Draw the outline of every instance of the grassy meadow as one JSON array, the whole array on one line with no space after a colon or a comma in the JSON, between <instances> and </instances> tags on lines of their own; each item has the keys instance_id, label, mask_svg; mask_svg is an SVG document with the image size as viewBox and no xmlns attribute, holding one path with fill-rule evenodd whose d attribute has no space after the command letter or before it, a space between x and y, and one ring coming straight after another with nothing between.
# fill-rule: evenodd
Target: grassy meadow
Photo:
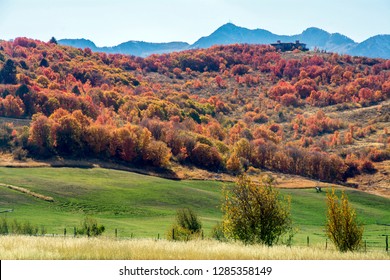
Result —
<instances>
[{"instance_id":1,"label":"grassy meadow","mask_svg":"<svg viewBox=\"0 0 390 280\"><path fill-rule=\"evenodd\" d=\"M92 216L107 228L102 237L113 238L117 229L118 237L124 239L131 237L136 238L163 238L167 230L174 221L177 208L189 207L196 211L202 221L205 238L210 237L212 227L223 219L220 208L222 183L210 181L194 181L188 180L178 181L170 180L122 171L94 168L10 168L0 167L0 183L18 186L43 195L53 197L55 202L48 202L5 187L0 187L0 210L14 209L13 213L0 213L1 216L20 221L30 221L33 225L44 226L48 234L63 235L65 227L69 238L73 233L73 228L78 226L86 214ZM293 239L293 245L306 246L308 235L310 246L325 247L326 238L323 230L326 212L326 192L318 193L313 189L282 189L281 193L292 197L292 216L297 232ZM365 225L364 239L369 250L384 250L385 238L382 234L390 234L390 227L379 224L388 224L390 220L390 200L351 189L345 189L350 201L357 211L358 217Z\"/></svg>"},{"instance_id":2,"label":"grassy meadow","mask_svg":"<svg viewBox=\"0 0 390 280\"><path fill-rule=\"evenodd\" d=\"M390 254L383 251L359 252L353 252L340 253L331 246L326 250L320 246L303 247L295 246L290 247L284 246L277 246L269 247L261 245L244 246L239 243L224 243L213 240L194 240L186 242L172 242L165 240L141 239L123 240L116 240L112 238L72 238L50 237L10 236L0 236L0 259L17 259L30 260L34 259L77 260L200 260L287 260L360 260L364 259L371 260L390 260Z\"/></svg>"}]
</instances>

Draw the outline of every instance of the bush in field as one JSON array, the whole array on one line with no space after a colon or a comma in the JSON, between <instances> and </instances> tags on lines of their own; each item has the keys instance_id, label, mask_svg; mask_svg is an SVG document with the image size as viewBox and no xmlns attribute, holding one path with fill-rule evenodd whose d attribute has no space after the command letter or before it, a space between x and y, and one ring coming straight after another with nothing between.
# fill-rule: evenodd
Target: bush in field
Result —
<instances>
[{"instance_id":1,"label":"bush in field","mask_svg":"<svg viewBox=\"0 0 390 280\"><path fill-rule=\"evenodd\" d=\"M9 233L9 229L7 220L5 218L1 218L0 227L0 235L7 235Z\"/></svg>"},{"instance_id":2,"label":"bush in field","mask_svg":"<svg viewBox=\"0 0 390 280\"><path fill-rule=\"evenodd\" d=\"M340 202L333 188L332 191L327 193L327 207L328 205L327 215L326 232L328 236L339 250L342 252L351 251L357 250L360 246L362 242L362 238L364 229L363 225L359 224L356 218L356 213L354 209L350 206L347 198L344 192L342 192Z\"/></svg>"},{"instance_id":3,"label":"bush in field","mask_svg":"<svg viewBox=\"0 0 390 280\"><path fill-rule=\"evenodd\" d=\"M274 186L274 181L269 178L263 179L260 184L254 184L247 176L240 176L236 184L231 188L226 188L224 191L225 200L222 209L224 213L224 218L223 225L225 235L229 238L240 240L247 244L261 243L270 246L278 242L279 238L284 234L289 233L292 235L292 222L290 212L290 200L281 198L278 191Z\"/></svg>"},{"instance_id":4,"label":"bush in field","mask_svg":"<svg viewBox=\"0 0 390 280\"><path fill-rule=\"evenodd\" d=\"M14 160L25 161L27 160L28 151L24 149L21 147L17 147L12 153Z\"/></svg>"},{"instance_id":5,"label":"bush in field","mask_svg":"<svg viewBox=\"0 0 390 280\"><path fill-rule=\"evenodd\" d=\"M183 228L187 229L192 233L198 232L201 230L202 226L200 221L197 215L192 209L188 208L184 208L177 211L176 221L179 226Z\"/></svg>"},{"instance_id":6,"label":"bush in field","mask_svg":"<svg viewBox=\"0 0 390 280\"><path fill-rule=\"evenodd\" d=\"M33 225L28 221L23 222L23 223L19 222L15 219L11 222L10 222L5 218L1 218L0 223L0 235L16 234L19 235L38 235L39 231L39 227L35 225ZM44 228L42 226L40 234L45 234L46 232Z\"/></svg>"},{"instance_id":7,"label":"bush in field","mask_svg":"<svg viewBox=\"0 0 390 280\"><path fill-rule=\"evenodd\" d=\"M82 235L86 235L89 237L93 236L94 237L101 235L105 230L105 227L102 225L98 225L97 220L91 217L85 217L81 224L81 228L80 228L77 230L77 234Z\"/></svg>"},{"instance_id":8,"label":"bush in field","mask_svg":"<svg viewBox=\"0 0 390 280\"><path fill-rule=\"evenodd\" d=\"M224 233L223 229L223 225L222 223L218 223L212 228L211 233L212 238L222 242L227 240Z\"/></svg>"},{"instance_id":9,"label":"bush in field","mask_svg":"<svg viewBox=\"0 0 390 280\"><path fill-rule=\"evenodd\" d=\"M188 208L178 209L176 216L176 223L172 226L168 232L167 237L170 240L187 240L192 238L197 237L201 234L202 225L196 213L192 209Z\"/></svg>"}]
</instances>

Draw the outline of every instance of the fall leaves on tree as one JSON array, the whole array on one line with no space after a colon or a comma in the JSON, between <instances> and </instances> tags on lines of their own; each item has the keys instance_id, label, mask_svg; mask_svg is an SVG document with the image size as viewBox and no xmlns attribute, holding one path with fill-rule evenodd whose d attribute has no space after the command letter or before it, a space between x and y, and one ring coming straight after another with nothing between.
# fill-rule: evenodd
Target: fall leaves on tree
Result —
<instances>
[{"instance_id":1,"label":"fall leaves on tree","mask_svg":"<svg viewBox=\"0 0 390 280\"><path fill-rule=\"evenodd\" d=\"M371 159L384 160L390 157L384 148L372 153L357 151L341 157L331 149L345 147L372 134L375 128L356 124L352 132L346 132L348 125L316 108L337 105L371 106L389 98L390 90L389 77L390 61L329 54L295 54L291 58L278 53L270 46L252 45L215 46L204 50L191 50L142 58L116 54L93 53L90 49L79 49L57 45L54 37L47 43L25 38L16 38L13 42L1 41L0 46L0 116L12 118L24 118L32 120L29 130L15 131L15 136L5 137L4 149L12 149L16 143L24 143L22 147L33 157L68 156L118 160L130 164L140 164L168 168L173 163L191 165L219 172L241 173L250 167L263 168L329 181L342 181L354 174L373 171ZM387 145L390 137L382 132L380 142ZM306 106L314 107L315 114L302 113Z\"/></svg>"}]
</instances>

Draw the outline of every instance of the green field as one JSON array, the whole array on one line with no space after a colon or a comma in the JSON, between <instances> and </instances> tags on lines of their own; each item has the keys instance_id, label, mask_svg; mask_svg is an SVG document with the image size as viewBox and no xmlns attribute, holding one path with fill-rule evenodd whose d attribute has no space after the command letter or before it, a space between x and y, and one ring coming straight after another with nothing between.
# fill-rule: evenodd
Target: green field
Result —
<instances>
[{"instance_id":1,"label":"green field","mask_svg":"<svg viewBox=\"0 0 390 280\"><path fill-rule=\"evenodd\" d=\"M113 236L116 228L120 237L152 237L163 236L174 221L176 210L185 207L189 207L196 211L201 218L206 236L210 234L211 228L223 218L220 209L222 183L207 181L178 181L170 180L122 171L94 168L0 168L0 183L9 184L22 187L41 194L53 197L56 202L47 202L4 187L0 187L0 211L6 209L14 209L13 213L1 213L11 219L15 218L19 221L29 220L33 224L43 226L47 229L48 233L63 234L65 227L69 235L73 233L73 227L78 226L86 214L96 217L106 228L105 236ZM282 194L291 195L292 201L292 213L294 224L298 231L293 240L294 244L305 245L308 235L312 244L326 243L323 228L326 211L326 192L318 193L313 189L289 189L281 190ZM365 238L368 247L384 247L384 239L381 235L390 233L390 227L376 224L390 224L390 200L354 190L347 190L348 197L357 211L359 219L365 224Z\"/></svg>"}]
</instances>

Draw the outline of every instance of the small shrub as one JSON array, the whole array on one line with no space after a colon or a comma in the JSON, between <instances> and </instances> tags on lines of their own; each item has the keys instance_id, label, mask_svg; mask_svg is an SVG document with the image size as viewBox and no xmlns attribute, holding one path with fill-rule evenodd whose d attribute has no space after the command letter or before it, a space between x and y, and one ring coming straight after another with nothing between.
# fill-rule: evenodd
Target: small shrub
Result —
<instances>
[{"instance_id":1,"label":"small shrub","mask_svg":"<svg viewBox=\"0 0 390 280\"><path fill-rule=\"evenodd\" d=\"M367 173L371 174L376 172L376 170L373 164L370 160L363 160L359 166L358 168L361 173Z\"/></svg>"},{"instance_id":2,"label":"small shrub","mask_svg":"<svg viewBox=\"0 0 390 280\"><path fill-rule=\"evenodd\" d=\"M390 149L384 150L379 150L374 148L373 150L372 148L368 155L368 157L371 161L376 162L381 162L390 159Z\"/></svg>"},{"instance_id":3,"label":"small shrub","mask_svg":"<svg viewBox=\"0 0 390 280\"><path fill-rule=\"evenodd\" d=\"M0 235L7 235L9 233L9 229L7 220L5 218L1 218L0 225Z\"/></svg>"},{"instance_id":4,"label":"small shrub","mask_svg":"<svg viewBox=\"0 0 390 280\"><path fill-rule=\"evenodd\" d=\"M21 223L21 232L18 234L33 235L37 235L39 231L39 230L38 226L32 225L29 221L25 221L22 225Z\"/></svg>"},{"instance_id":5,"label":"small shrub","mask_svg":"<svg viewBox=\"0 0 390 280\"><path fill-rule=\"evenodd\" d=\"M176 219L177 225L178 225L183 228L188 230L191 234L193 233L200 232L202 227L201 223L197 215L192 209L188 208L183 208L185 209L179 209L177 212Z\"/></svg>"},{"instance_id":6,"label":"small shrub","mask_svg":"<svg viewBox=\"0 0 390 280\"><path fill-rule=\"evenodd\" d=\"M40 229L40 233L43 237L47 232L47 229L43 226L42 225Z\"/></svg>"},{"instance_id":7,"label":"small shrub","mask_svg":"<svg viewBox=\"0 0 390 280\"><path fill-rule=\"evenodd\" d=\"M195 238L193 237L197 237L197 235L191 234L192 233L188 230L179 226L180 225L174 224L168 230L167 234L167 238L168 240L187 241L193 239Z\"/></svg>"},{"instance_id":8,"label":"small shrub","mask_svg":"<svg viewBox=\"0 0 390 280\"><path fill-rule=\"evenodd\" d=\"M226 239L223 228L223 224L221 223L217 223L212 229L211 234L212 238L222 242L227 241L227 237Z\"/></svg>"},{"instance_id":9,"label":"small shrub","mask_svg":"<svg viewBox=\"0 0 390 280\"><path fill-rule=\"evenodd\" d=\"M176 223L168 230L167 237L168 240L188 240L200 237L202 227L201 223L196 213L192 209L188 208L178 209L176 216Z\"/></svg>"},{"instance_id":10,"label":"small shrub","mask_svg":"<svg viewBox=\"0 0 390 280\"><path fill-rule=\"evenodd\" d=\"M38 226L34 225L33 225L28 221L23 222L23 223L19 222L15 219L10 223L6 218L2 218L0 222L0 234L3 235L13 234L22 235L37 235L39 231L39 230Z\"/></svg>"},{"instance_id":11,"label":"small shrub","mask_svg":"<svg viewBox=\"0 0 390 280\"><path fill-rule=\"evenodd\" d=\"M12 154L13 154L13 156L14 160L22 161L26 161L28 153L28 151L20 147L19 147L15 149Z\"/></svg>"},{"instance_id":12,"label":"small shrub","mask_svg":"<svg viewBox=\"0 0 390 280\"><path fill-rule=\"evenodd\" d=\"M81 224L81 228L77 230L77 234L82 235L86 235L89 237L95 237L100 235L105 231L105 227L102 225L98 225L97 220L91 217L85 217Z\"/></svg>"}]
</instances>

